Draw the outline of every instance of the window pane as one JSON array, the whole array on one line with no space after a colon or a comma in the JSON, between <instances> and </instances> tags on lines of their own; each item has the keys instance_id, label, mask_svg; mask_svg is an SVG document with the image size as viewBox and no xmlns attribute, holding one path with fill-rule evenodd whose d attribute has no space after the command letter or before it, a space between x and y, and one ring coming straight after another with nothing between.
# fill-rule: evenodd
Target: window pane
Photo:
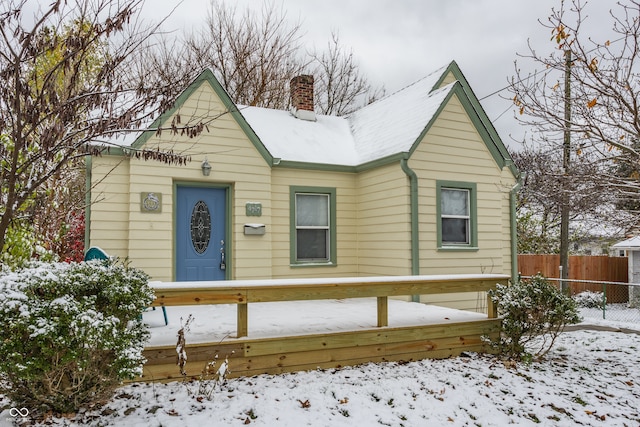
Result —
<instances>
[{"instance_id":1,"label":"window pane","mask_svg":"<svg viewBox=\"0 0 640 427\"><path fill-rule=\"evenodd\" d=\"M190 223L191 239L193 247L197 254L202 254L206 251L210 241L211 233L211 219L210 212L205 201L199 200L195 205L192 211Z\"/></svg>"},{"instance_id":2,"label":"window pane","mask_svg":"<svg viewBox=\"0 0 640 427\"><path fill-rule=\"evenodd\" d=\"M441 215L469 216L468 205L468 198L469 192L466 190L442 189L441 192Z\"/></svg>"},{"instance_id":3,"label":"window pane","mask_svg":"<svg viewBox=\"0 0 640 427\"><path fill-rule=\"evenodd\" d=\"M329 195L296 194L296 226L329 226L329 221L328 209L329 203Z\"/></svg>"},{"instance_id":4,"label":"window pane","mask_svg":"<svg viewBox=\"0 0 640 427\"><path fill-rule=\"evenodd\" d=\"M297 260L328 260L329 256L327 248L328 238L328 230L324 229L297 229Z\"/></svg>"},{"instance_id":5,"label":"window pane","mask_svg":"<svg viewBox=\"0 0 640 427\"><path fill-rule=\"evenodd\" d=\"M468 244L469 242L468 235L469 226L468 228L469 221L468 219L452 218L442 218L442 241L445 243L455 243Z\"/></svg>"}]
</instances>

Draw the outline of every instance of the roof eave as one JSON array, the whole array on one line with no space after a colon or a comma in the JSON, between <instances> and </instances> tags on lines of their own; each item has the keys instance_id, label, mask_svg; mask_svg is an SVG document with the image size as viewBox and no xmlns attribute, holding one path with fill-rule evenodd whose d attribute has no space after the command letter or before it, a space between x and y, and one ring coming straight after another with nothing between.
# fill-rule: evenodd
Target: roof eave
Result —
<instances>
[{"instance_id":1,"label":"roof eave","mask_svg":"<svg viewBox=\"0 0 640 427\"><path fill-rule=\"evenodd\" d=\"M454 60L445 71L434 87L434 90L439 89L449 71L453 73L457 80L453 85L451 89L418 137L414 142L409 152L411 155L415 151L435 122L453 96L456 95L460 101L497 165L502 169L507 166L514 177L518 178L520 174L512 159L479 102L468 85L468 83L460 71Z\"/></svg>"},{"instance_id":2,"label":"roof eave","mask_svg":"<svg viewBox=\"0 0 640 427\"><path fill-rule=\"evenodd\" d=\"M164 125L184 104L195 91L204 83L208 83L222 102L226 110L234 119L262 157L269 166L274 165L274 158L248 123L228 94L215 77L213 73L210 69L205 69L176 99L172 107L157 117L149 127L141 133L131 145L131 149L135 150L142 148L151 137L156 134L156 130ZM116 147L109 150L109 154L120 155L126 154L128 147Z\"/></svg>"}]
</instances>

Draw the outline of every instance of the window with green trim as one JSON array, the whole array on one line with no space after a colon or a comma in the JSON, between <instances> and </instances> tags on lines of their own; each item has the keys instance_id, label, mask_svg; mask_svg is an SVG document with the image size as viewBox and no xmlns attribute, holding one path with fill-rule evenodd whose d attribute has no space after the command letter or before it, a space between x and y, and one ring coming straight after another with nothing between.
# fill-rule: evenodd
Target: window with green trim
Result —
<instances>
[{"instance_id":1,"label":"window with green trim","mask_svg":"<svg viewBox=\"0 0 640 427\"><path fill-rule=\"evenodd\" d=\"M291 249L292 254L291 261L295 264L322 264L335 263L335 189L331 188L309 187L291 187L291 238L292 242Z\"/></svg>"},{"instance_id":2,"label":"window with green trim","mask_svg":"<svg viewBox=\"0 0 640 427\"><path fill-rule=\"evenodd\" d=\"M445 181L438 181L437 186L438 243L439 247L461 248L477 248L477 219L476 196L476 185L472 183Z\"/></svg>"},{"instance_id":3,"label":"window with green trim","mask_svg":"<svg viewBox=\"0 0 640 427\"><path fill-rule=\"evenodd\" d=\"M470 244L470 191L466 189L461 189L443 188L441 191L441 210L442 240L443 244Z\"/></svg>"}]
</instances>

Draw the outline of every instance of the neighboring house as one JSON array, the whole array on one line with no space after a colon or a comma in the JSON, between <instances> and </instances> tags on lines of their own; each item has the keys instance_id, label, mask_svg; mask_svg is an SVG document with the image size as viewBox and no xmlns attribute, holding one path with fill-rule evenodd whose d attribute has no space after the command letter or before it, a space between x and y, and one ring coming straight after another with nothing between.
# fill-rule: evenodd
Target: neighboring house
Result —
<instances>
[{"instance_id":1,"label":"neighboring house","mask_svg":"<svg viewBox=\"0 0 640 427\"><path fill-rule=\"evenodd\" d=\"M613 245L611 249L615 256L628 256L628 283L640 284L640 236L634 236ZM629 306L635 308L640 308L640 286L629 286Z\"/></svg>"},{"instance_id":2,"label":"neighboring house","mask_svg":"<svg viewBox=\"0 0 640 427\"><path fill-rule=\"evenodd\" d=\"M131 144L135 148L170 150L192 157L187 166L174 166L136 159L112 149L110 154L92 158L88 166L92 197L88 213L88 245L102 247L108 254L129 258L134 265L145 270L156 281L206 280L476 273L512 273L516 271L514 197L518 173L505 148L455 61L413 84L346 117L316 115L313 110L313 77L300 76L292 80L292 112L235 105L210 70L206 70L177 98L174 108L161 116ZM179 118L180 123L203 124L205 131L193 138L154 131L161 125L168 126ZM456 308L477 309L477 299L462 301L450 294L444 302Z\"/></svg>"}]
</instances>

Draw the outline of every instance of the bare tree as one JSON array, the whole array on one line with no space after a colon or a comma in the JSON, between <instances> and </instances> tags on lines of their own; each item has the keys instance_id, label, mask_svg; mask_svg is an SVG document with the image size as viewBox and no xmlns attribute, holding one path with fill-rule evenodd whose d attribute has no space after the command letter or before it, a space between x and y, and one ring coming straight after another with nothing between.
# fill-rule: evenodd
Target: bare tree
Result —
<instances>
[{"instance_id":1,"label":"bare tree","mask_svg":"<svg viewBox=\"0 0 640 427\"><path fill-rule=\"evenodd\" d=\"M333 34L326 50L316 50L306 53L302 47L303 33L299 22L290 23L286 15L272 4L265 4L259 15L249 9L243 12L222 2L213 1L206 19L205 28L187 38L184 49L176 49L174 44L168 42L160 49L156 63L180 64L180 69L173 68L172 72L187 74L189 78L205 68L211 68L234 102L245 105L281 109L288 109L290 102L289 80L300 74L313 74L316 82L316 108L320 114L343 115L371 102L384 93L383 89L373 88L361 72L353 54L340 45L338 36ZM159 64L158 69L165 70L170 68Z\"/></svg>"},{"instance_id":2,"label":"bare tree","mask_svg":"<svg viewBox=\"0 0 640 427\"><path fill-rule=\"evenodd\" d=\"M4 249L6 234L11 225L28 215L39 190L62 172L67 165L88 154L99 154L101 150L91 142L140 128L159 112L169 107L178 88L169 81L165 85L151 84L142 75L134 73L128 61L139 52L144 43L157 30L156 26L144 27L137 16L143 0L100 0L52 1L46 6L26 0L8 0L0 6L0 101L0 124L2 145L0 149L0 250ZM149 152L131 152L137 156L172 163L184 163L187 159L177 154L157 151Z\"/></svg>"},{"instance_id":3,"label":"bare tree","mask_svg":"<svg viewBox=\"0 0 640 427\"><path fill-rule=\"evenodd\" d=\"M581 0L561 1L560 8L553 8L548 21L540 23L550 31L554 45L553 51L548 55L542 54L530 45L528 54L522 55L523 60L533 63L540 70L534 74L524 75L516 65L516 74L511 82L512 99L520 109L519 121L533 128L532 141L543 144L562 153L563 172L560 180L561 214L560 253L563 279L568 273L569 229L572 200L576 195L574 183L579 179L589 179L612 195L620 195L620 176L612 180L607 165L621 156L636 164L640 159L640 154L633 145L640 133L640 81L639 77L640 3L636 0L622 0L609 12L611 27L609 37L597 38L588 33L588 3ZM596 162L593 168L596 173L593 177L576 176L573 166L574 161ZM602 28L602 17L598 16L598 25ZM589 152L589 159L580 158Z\"/></svg>"},{"instance_id":4,"label":"bare tree","mask_svg":"<svg viewBox=\"0 0 640 427\"><path fill-rule=\"evenodd\" d=\"M627 157L628 161L638 161L640 154L635 143L640 137L640 27L640 2L633 0L617 2L617 9L610 11L612 26L610 37L602 40L593 39L583 28L588 17L586 3L579 0L572 0L570 8L553 9L547 23L541 23L552 32L556 49L549 55L541 54L531 46L529 54L522 55L523 60L535 64L540 71L534 74L524 75L516 65L516 73L511 82L510 88L514 96L514 101L520 108L519 120L536 131L532 139L560 147L563 143L561 135L569 125L571 133L571 152L576 157L588 149L600 155L598 159L608 160L621 156ZM570 106L571 119L568 124L565 116L566 96L564 81L567 71L570 84ZM567 68L567 57L571 58Z\"/></svg>"},{"instance_id":5,"label":"bare tree","mask_svg":"<svg viewBox=\"0 0 640 427\"><path fill-rule=\"evenodd\" d=\"M289 82L292 77L301 73L304 67L300 53L301 28L297 22L290 26L284 12L276 10L274 6L265 5L259 17L247 8L241 15L237 8L213 1L207 17L204 30L188 38L187 45L189 62L196 64L199 69L211 68L234 102L245 105L272 108L285 108L289 101Z\"/></svg>"},{"instance_id":6,"label":"bare tree","mask_svg":"<svg viewBox=\"0 0 640 427\"><path fill-rule=\"evenodd\" d=\"M596 40L581 31L587 17L585 4L579 0L572 0L572 9L553 9L547 23L541 23L552 32L556 48L550 55L541 55L530 45L530 52L522 57L538 66L541 72L524 76L518 67L511 85L515 103L520 107L521 120L537 129L543 137L557 134L565 129L564 105L565 95L563 83L566 67L567 52L571 52L570 68L572 120L571 125L577 139L576 148L588 145L594 146L603 154L614 148L637 156L638 152L632 147L633 137L640 133L640 123L637 100L640 94L640 83L638 79L638 70L640 31L640 2L629 0L618 3L619 10L610 12L613 21L611 38Z\"/></svg>"},{"instance_id":7,"label":"bare tree","mask_svg":"<svg viewBox=\"0 0 640 427\"><path fill-rule=\"evenodd\" d=\"M570 193L569 202L570 219L574 224L570 238L570 243L583 238L585 233L591 230L599 224L612 224L623 220L621 215L612 216L611 210L606 208L613 206L614 199L606 189L607 183L601 179L593 179L607 173L605 168L598 162L594 161L589 153L584 153L572 163L571 178L565 185L561 153L546 146L533 146L525 145L522 150L512 153L513 160L525 177L524 184L518 195L517 208L519 253L556 253L560 252L559 241L562 205L566 202L562 195L563 191Z\"/></svg>"},{"instance_id":8,"label":"bare tree","mask_svg":"<svg viewBox=\"0 0 640 427\"><path fill-rule=\"evenodd\" d=\"M363 105L369 104L384 94L384 88L373 89L365 77L361 72L352 51L347 51L339 44L339 37L337 33L333 33L325 51L313 51L310 55L315 66L316 84L316 105L321 114L342 116L351 113Z\"/></svg>"}]
</instances>

